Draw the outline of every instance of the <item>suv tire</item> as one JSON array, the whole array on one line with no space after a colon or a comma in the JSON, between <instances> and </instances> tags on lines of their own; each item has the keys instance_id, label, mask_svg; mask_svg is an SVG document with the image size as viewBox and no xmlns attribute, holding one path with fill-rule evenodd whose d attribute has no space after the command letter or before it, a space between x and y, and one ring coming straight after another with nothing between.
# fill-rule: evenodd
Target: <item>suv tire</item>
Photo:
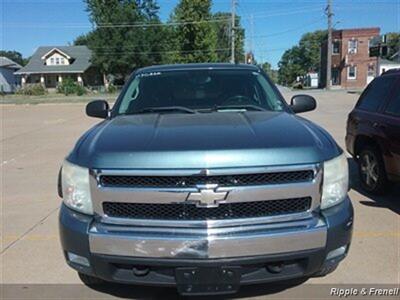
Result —
<instances>
[{"instance_id":1,"label":"suv tire","mask_svg":"<svg viewBox=\"0 0 400 300\"><path fill-rule=\"evenodd\" d=\"M381 194L385 193L389 185L382 156L380 152L377 147L371 146L366 146L361 149L359 154L358 161L358 167L360 179L361 187L366 191L373 194Z\"/></svg>"},{"instance_id":2,"label":"suv tire","mask_svg":"<svg viewBox=\"0 0 400 300\"><path fill-rule=\"evenodd\" d=\"M85 285L90 286L102 284L104 284L104 281L102 279L98 278L78 272L79 277L80 279Z\"/></svg>"}]
</instances>

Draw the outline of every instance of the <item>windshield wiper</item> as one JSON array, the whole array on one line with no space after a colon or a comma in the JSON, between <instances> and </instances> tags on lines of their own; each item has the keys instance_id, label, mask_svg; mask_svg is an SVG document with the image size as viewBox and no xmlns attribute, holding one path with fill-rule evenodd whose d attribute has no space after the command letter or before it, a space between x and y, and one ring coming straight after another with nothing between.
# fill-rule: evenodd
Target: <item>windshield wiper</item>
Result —
<instances>
[{"instance_id":1,"label":"windshield wiper","mask_svg":"<svg viewBox=\"0 0 400 300\"><path fill-rule=\"evenodd\" d=\"M218 105L214 107L214 110L246 110L261 111L265 111L266 109L260 106L254 105L241 105L237 104L239 105Z\"/></svg>"},{"instance_id":2,"label":"windshield wiper","mask_svg":"<svg viewBox=\"0 0 400 300\"><path fill-rule=\"evenodd\" d=\"M128 114L137 114L148 113L167 112L174 112L174 111L178 112L189 113L191 114L198 113L194 110L186 107L180 106L172 106L168 107L149 107L145 108L135 111L127 113Z\"/></svg>"}]
</instances>

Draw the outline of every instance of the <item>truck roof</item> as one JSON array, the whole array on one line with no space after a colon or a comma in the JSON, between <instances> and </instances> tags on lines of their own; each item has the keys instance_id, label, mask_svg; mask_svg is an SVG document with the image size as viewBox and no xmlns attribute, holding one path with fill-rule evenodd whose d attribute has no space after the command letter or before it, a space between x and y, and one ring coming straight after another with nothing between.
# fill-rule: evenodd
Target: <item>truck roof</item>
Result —
<instances>
[{"instance_id":1,"label":"truck roof","mask_svg":"<svg viewBox=\"0 0 400 300\"><path fill-rule=\"evenodd\" d=\"M163 71L186 70L195 70L216 69L226 69L243 70L247 70L258 71L259 69L257 66L248 64L242 64L220 63L189 63L187 64L179 64L159 65L151 66L142 68L137 71L140 72L158 72Z\"/></svg>"}]
</instances>

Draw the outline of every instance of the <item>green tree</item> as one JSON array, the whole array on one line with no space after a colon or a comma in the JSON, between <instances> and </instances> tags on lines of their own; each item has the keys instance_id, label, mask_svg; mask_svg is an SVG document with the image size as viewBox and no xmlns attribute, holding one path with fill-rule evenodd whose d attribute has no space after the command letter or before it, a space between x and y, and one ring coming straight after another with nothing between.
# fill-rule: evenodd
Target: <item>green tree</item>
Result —
<instances>
[{"instance_id":1,"label":"green tree","mask_svg":"<svg viewBox=\"0 0 400 300\"><path fill-rule=\"evenodd\" d=\"M277 83L278 79L278 74L277 70L272 69L271 63L265 62L259 66L263 69L263 70L270 78L273 82Z\"/></svg>"},{"instance_id":2,"label":"green tree","mask_svg":"<svg viewBox=\"0 0 400 300\"><path fill-rule=\"evenodd\" d=\"M279 83L289 85L295 81L297 76L304 76L310 71L319 72L320 68L320 49L322 44L327 38L327 32L324 30L320 30L304 34L297 45L285 51L278 65L279 66L278 79Z\"/></svg>"},{"instance_id":3,"label":"green tree","mask_svg":"<svg viewBox=\"0 0 400 300\"><path fill-rule=\"evenodd\" d=\"M211 18L211 0L180 0L171 17L170 24L180 23L170 29L170 35L172 33L171 44L175 49L176 52L171 55L172 62L188 63L189 62L214 62L218 61L218 56L216 51L217 43L217 36L212 24L209 22Z\"/></svg>"},{"instance_id":4,"label":"green tree","mask_svg":"<svg viewBox=\"0 0 400 300\"><path fill-rule=\"evenodd\" d=\"M314 71L318 72L320 69L320 65L321 55L320 57L322 43L327 40L327 30L318 30L313 32L304 34L301 38L299 42L300 51L301 51L302 58L301 62L303 66L303 69L307 71L305 72Z\"/></svg>"},{"instance_id":5,"label":"green tree","mask_svg":"<svg viewBox=\"0 0 400 300\"><path fill-rule=\"evenodd\" d=\"M159 11L160 7L155 0L137 0L140 15L144 23L145 23L151 26L145 26L141 32L141 55L139 56L140 66L144 66L160 64L164 62L164 58L163 53L168 50L165 38L166 31L166 27L162 23L159 17Z\"/></svg>"},{"instance_id":6,"label":"green tree","mask_svg":"<svg viewBox=\"0 0 400 300\"><path fill-rule=\"evenodd\" d=\"M388 53L385 57L385 58L390 59L396 52L400 51L400 33L395 32L391 32L386 34L388 49Z\"/></svg>"},{"instance_id":7,"label":"green tree","mask_svg":"<svg viewBox=\"0 0 400 300\"><path fill-rule=\"evenodd\" d=\"M29 59L27 58L23 58L22 54L21 53L16 51L12 51L0 50L0 56L6 57L21 65L21 66L25 66L28 63Z\"/></svg>"},{"instance_id":8,"label":"green tree","mask_svg":"<svg viewBox=\"0 0 400 300\"><path fill-rule=\"evenodd\" d=\"M93 37L93 32L88 32L90 33L83 34L76 37L73 43L73 44L77 46L82 45L84 45L89 46L90 42Z\"/></svg>"},{"instance_id":9,"label":"green tree","mask_svg":"<svg viewBox=\"0 0 400 300\"><path fill-rule=\"evenodd\" d=\"M295 81L297 76L301 76L305 75L307 71L304 70L303 63L303 59L300 47L299 46L295 46L285 51L278 65L279 69L278 74L278 82L284 85L290 85Z\"/></svg>"},{"instance_id":10,"label":"green tree","mask_svg":"<svg viewBox=\"0 0 400 300\"><path fill-rule=\"evenodd\" d=\"M136 46L131 48L131 41L136 42L137 35L140 35L140 28L132 27L123 27L122 25L127 26L141 21L136 3L136 1L124 1L112 0L108 1L96 0L86 0L87 6L91 21L97 27L94 31L88 45L93 51L92 61L96 65L106 74L125 75L136 67L137 57L133 54L138 50Z\"/></svg>"},{"instance_id":11,"label":"green tree","mask_svg":"<svg viewBox=\"0 0 400 300\"><path fill-rule=\"evenodd\" d=\"M219 12L213 15L214 22L212 24L217 36L217 44L216 46L217 50L218 62L229 62L231 57L231 14L224 12ZM236 16L235 23L235 56L236 62L243 60L244 54L244 49L245 31L240 22L240 16Z\"/></svg>"},{"instance_id":12,"label":"green tree","mask_svg":"<svg viewBox=\"0 0 400 300\"><path fill-rule=\"evenodd\" d=\"M156 64L161 62L162 57L161 53L164 49L164 45L162 41L162 26L157 25L161 23L158 16L159 7L154 0L85 0L91 21L96 28L88 34L78 37L74 44L86 44L93 52L92 62L105 74L111 74L121 77L126 77L136 68L142 67L151 64Z\"/></svg>"}]
</instances>

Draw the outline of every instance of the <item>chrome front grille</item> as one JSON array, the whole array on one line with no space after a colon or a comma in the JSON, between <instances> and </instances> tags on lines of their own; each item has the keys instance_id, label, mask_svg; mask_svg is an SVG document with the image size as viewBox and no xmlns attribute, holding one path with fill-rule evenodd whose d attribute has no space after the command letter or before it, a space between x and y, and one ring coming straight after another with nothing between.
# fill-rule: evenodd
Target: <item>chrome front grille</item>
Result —
<instances>
[{"instance_id":1,"label":"chrome front grille","mask_svg":"<svg viewBox=\"0 0 400 300\"><path fill-rule=\"evenodd\" d=\"M100 185L107 187L124 187L141 188L145 187L158 188L191 187L195 187L200 184L218 184L219 187L236 186L269 185L267 184L282 184L303 182L307 182L313 180L314 176L313 170L300 170L298 171L292 171L248 174L226 175L201 176L197 175L193 176L144 176L122 175L104 175L100 176Z\"/></svg>"},{"instance_id":2,"label":"chrome front grille","mask_svg":"<svg viewBox=\"0 0 400 300\"><path fill-rule=\"evenodd\" d=\"M320 204L322 176L322 167L318 164L306 165L270 167L180 170L91 170L91 194L95 213L99 216L102 223L126 225L187 228L192 227L220 228L228 226L242 226L311 218L313 211L317 210ZM212 197L218 195L216 202L209 206L203 207L201 202L207 199L211 192Z\"/></svg>"},{"instance_id":3,"label":"chrome front grille","mask_svg":"<svg viewBox=\"0 0 400 300\"><path fill-rule=\"evenodd\" d=\"M284 214L290 214L304 212L310 209L311 205L311 197L304 197L300 198L263 201L255 201L231 203L221 203L218 207L204 208L199 208L193 204L182 203L162 204L106 202L103 203L103 209L105 214L110 217L136 219L176 220L210 220L263 217Z\"/></svg>"}]
</instances>

